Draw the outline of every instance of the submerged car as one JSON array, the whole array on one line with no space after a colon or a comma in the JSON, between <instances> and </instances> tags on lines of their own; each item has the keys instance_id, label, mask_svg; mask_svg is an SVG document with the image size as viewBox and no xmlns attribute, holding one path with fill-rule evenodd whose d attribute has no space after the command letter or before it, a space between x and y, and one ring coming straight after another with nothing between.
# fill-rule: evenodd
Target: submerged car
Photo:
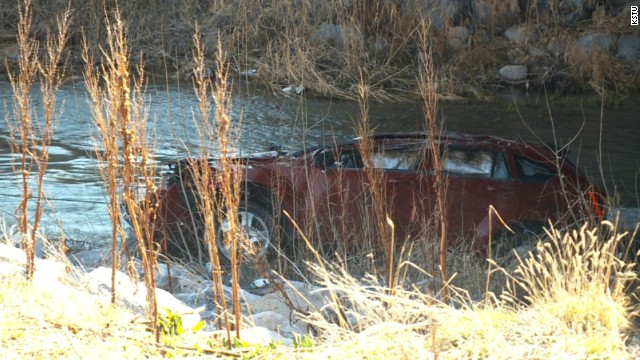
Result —
<instances>
[{"instance_id":1,"label":"submerged car","mask_svg":"<svg viewBox=\"0 0 640 360\"><path fill-rule=\"evenodd\" d=\"M292 223L322 243L331 243L338 236L348 236L350 241L359 241L371 228L371 215L376 209L371 187L379 186L385 214L392 220L396 243L413 240L438 225L433 219L436 212L435 175L433 156L426 133L381 133L365 139L368 145L366 162L361 152L363 139L358 138L343 144L314 147L291 153L275 151L231 159L238 176L241 180L238 218L250 246L261 254L283 244L275 239L276 228L284 230L286 242L295 247L297 236ZM477 252L484 252L493 239L505 231L507 225L516 232L541 231L544 224L563 220L567 216L602 217L604 195L559 151L552 146L490 136L445 132L435 139L441 155L439 163L445 183L447 234L449 246L465 247ZM159 227L158 238L168 240L170 254L180 256L201 246L202 228L198 203L201 198L192 179L194 158L170 163L157 194ZM224 214L217 220L217 236L220 255L229 258L229 248L223 239L229 228L228 220ZM211 183L219 187L219 159L206 159L212 171ZM372 184L372 170L376 177Z\"/></svg>"}]
</instances>

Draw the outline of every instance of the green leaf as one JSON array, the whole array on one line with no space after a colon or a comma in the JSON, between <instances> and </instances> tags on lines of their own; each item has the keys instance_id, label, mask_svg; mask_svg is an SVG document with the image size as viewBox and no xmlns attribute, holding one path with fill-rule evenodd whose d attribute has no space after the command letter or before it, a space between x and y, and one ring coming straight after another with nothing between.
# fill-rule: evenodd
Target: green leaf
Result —
<instances>
[{"instance_id":1,"label":"green leaf","mask_svg":"<svg viewBox=\"0 0 640 360\"><path fill-rule=\"evenodd\" d=\"M200 321L195 325L191 329L193 333L197 333L199 331L203 329L206 323L204 321Z\"/></svg>"}]
</instances>

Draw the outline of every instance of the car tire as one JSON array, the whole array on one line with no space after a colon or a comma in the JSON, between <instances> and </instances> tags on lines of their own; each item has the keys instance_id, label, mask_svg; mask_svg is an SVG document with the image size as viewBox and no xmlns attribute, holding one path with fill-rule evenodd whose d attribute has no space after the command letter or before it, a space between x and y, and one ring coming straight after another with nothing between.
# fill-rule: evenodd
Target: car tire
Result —
<instances>
[{"instance_id":1,"label":"car tire","mask_svg":"<svg viewBox=\"0 0 640 360\"><path fill-rule=\"evenodd\" d=\"M241 204L238 209L238 221L241 233L239 245L239 262L244 263L255 263L261 259L269 259L277 252L273 243L274 219L272 212L265 206L260 203L251 201L246 201ZM218 250L221 260L231 263L231 245L225 238L225 233L229 231L230 225L225 213L223 219L217 225L217 232Z\"/></svg>"}]
</instances>

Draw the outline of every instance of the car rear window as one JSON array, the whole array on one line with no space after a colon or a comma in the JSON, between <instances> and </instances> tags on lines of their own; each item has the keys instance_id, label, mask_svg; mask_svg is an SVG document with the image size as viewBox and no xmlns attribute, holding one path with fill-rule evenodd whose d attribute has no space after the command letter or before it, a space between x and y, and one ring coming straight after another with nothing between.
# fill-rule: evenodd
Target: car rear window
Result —
<instances>
[{"instance_id":1,"label":"car rear window","mask_svg":"<svg viewBox=\"0 0 640 360\"><path fill-rule=\"evenodd\" d=\"M546 180L551 178L556 175L556 171L551 167L536 161L534 161L522 156L516 156L516 161L518 169L519 174L521 178L537 180Z\"/></svg>"}]
</instances>

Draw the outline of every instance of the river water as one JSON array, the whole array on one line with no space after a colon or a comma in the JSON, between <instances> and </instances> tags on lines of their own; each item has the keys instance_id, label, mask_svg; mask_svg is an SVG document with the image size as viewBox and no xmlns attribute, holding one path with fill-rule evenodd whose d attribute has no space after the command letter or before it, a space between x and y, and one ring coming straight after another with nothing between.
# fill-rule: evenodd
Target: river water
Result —
<instances>
[{"instance_id":1,"label":"river water","mask_svg":"<svg viewBox=\"0 0 640 360\"><path fill-rule=\"evenodd\" d=\"M570 144L570 158L586 173L605 186L609 194L616 193L622 207L638 208L640 161L640 101L627 101L622 105L602 109L595 101L579 97L558 99L548 107L542 94L506 94L489 103L459 102L440 102L438 112L447 130L489 134L506 137L552 142L562 145ZM58 93L58 122L50 151L50 163L45 179L45 189L49 201L42 224L48 233L58 234L61 224L68 238L92 241L106 241L110 233L110 223L106 208L106 197L95 158L97 139L82 82L68 82ZM330 143L352 138L359 114L359 105L352 102L319 98L287 97L265 89L237 85L232 98L234 125L240 135L239 149L244 152L259 151L275 143L286 149L321 143ZM158 163L180 157L199 147L193 118L197 116L198 102L191 88L174 84L148 87L149 130ZM13 114L11 85L5 80L0 80L0 107L6 119L0 120L0 214L8 226L15 224L14 212L20 201L18 179L13 170L9 127ZM370 122L377 132L422 130L421 104L416 103L370 103ZM33 90L32 99L36 114L42 109L38 88Z\"/></svg>"}]
</instances>

